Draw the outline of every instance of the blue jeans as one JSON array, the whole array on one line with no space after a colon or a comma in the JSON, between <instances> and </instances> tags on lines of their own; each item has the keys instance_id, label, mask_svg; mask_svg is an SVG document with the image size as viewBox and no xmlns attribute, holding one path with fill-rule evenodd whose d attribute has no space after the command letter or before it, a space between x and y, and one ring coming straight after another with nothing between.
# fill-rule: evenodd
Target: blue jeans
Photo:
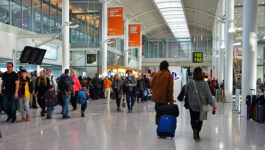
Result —
<instances>
[{"instance_id":1,"label":"blue jeans","mask_svg":"<svg viewBox=\"0 0 265 150\"><path fill-rule=\"evenodd\" d=\"M47 114L52 114L54 110L54 107L47 107Z\"/></svg>"},{"instance_id":2,"label":"blue jeans","mask_svg":"<svg viewBox=\"0 0 265 150\"><path fill-rule=\"evenodd\" d=\"M68 116L68 108L71 97L71 93L72 92L68 93L63 92L62 95L62 97L64 101L63 112L63 116L66 117Z\"/></svg>"},{"instance_id":3,"label":"blue jeans","mask_svg":"<svg viewBox=\"0 0 265 150\"><path fill-rule=\"evenodd\" d=\"M4 94L3 98L3 102L6 114L9 116L7 117L12 119L12 121L14 121L16 120L17 101L14 97L14 94Z\"/></svg>"},{"instance_id":4,"label":"blue jeans","mask_svg":"<svg viewBox=\"0 0 265 150\"><path fill-rule=\"evenodd\" d=\"M126 97L127 105L129 110L133 108L135 100L135 97L134 92L126 92Z\"/></svg>"}]
</instances>

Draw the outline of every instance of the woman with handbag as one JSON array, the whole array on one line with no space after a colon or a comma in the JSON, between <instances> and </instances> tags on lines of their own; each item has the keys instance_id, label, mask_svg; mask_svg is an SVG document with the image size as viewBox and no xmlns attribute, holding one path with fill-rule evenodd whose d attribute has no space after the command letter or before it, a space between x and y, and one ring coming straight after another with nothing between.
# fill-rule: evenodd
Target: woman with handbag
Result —
<instances>
[{"instance_id":1,"label":"woman with handbag","mask_svg":"<svg viewBox=\"0 0 265 150\"><path fill-rule=\"evenodd\" d=\"M200 133L203 122L203 120L207 120L208 104L212 106L214 111L216 110L216 106L215 102L212 98L212 95L210 89L208 85L204 80L204 76L201 68L199 67L198 67L194 69L193 76L193 80L191 80L187 83L186 88L188 99L187 103L188 102L190 113L191 122L191 126L193 130L193 136L194 140L198 142L200 139L199 133Z\"/></svg>"}]
</instances>

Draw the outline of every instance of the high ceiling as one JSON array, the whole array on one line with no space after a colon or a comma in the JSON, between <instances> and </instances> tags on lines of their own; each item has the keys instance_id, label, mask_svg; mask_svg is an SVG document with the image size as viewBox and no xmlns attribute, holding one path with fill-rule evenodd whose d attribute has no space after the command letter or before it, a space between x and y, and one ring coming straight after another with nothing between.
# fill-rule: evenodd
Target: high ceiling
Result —
<instances>
[{"instance_id":1,"label":"high ceiling","mask_svg":"<svg viewBox=\"0 0 265 150\"><path fill-rule=\"evenodd\" d=\"M153 0L110 0L109 6L120 6L124 7L124 16L128 19L130 23L140 23L142 26L142 30L144 34L150 38L172 38L174 37L172 33L164 19L161 15L155 4ZM189 30L192 37L194 35L199 36L201 35L206 36L211 36L218 0L182 0Z\"/></svg>"}]
</instances>

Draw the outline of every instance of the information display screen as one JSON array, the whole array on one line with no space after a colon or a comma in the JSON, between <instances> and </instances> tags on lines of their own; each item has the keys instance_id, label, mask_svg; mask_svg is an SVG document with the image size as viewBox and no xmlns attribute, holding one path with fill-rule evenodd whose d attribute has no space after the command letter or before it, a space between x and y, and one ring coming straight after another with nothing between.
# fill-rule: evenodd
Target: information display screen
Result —
<instances>
[{"instance_id":1,"label":"information display screen","mask_svg":"<svg viewBox=\"0 0 265 150\"><path fill-rule=\"evenodd\" d=\"M96 54L87 54L87 64L96 64Z\"/></svg>"},{"instance_id":2,"label":"information display screen","mask_svg":"<svg viewBox=\"0 0 265 150\"><path fill-rule=\"evenodd\" d=\"M192 58L193 60L192 59L193 63L203 63L203 52L193 52L193 56Z\"/></svg>"}]
</instances>

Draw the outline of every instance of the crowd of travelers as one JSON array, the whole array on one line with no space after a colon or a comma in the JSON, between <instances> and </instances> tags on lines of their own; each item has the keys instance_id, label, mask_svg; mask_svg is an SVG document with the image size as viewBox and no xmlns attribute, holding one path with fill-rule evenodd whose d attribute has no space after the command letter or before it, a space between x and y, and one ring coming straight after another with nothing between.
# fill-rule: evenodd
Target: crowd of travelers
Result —
<instances>
[{"instance_id":1,"label":"crowd of travelers","mask_svg":"<svg viewBox=\"0 0 265 150\"><path fill-rule=\"evenodd\" d=\"M75 72L66 68L59 78L55 78L50 69L40 71L38 77L36 71L29 73L23 69L16 73L13 69L13 64L10 62L7 63L7 71L4 73L0 73L1 94L0 99L0 114L6 113L7 117L6 121L12 123L16 122L17 118L16 112L19 111L21 114L21 118L20 122L30 121L30 108L34 109L39 108L41 109L40 114L41 117L45 117L51 120L55 105L60 105L62 109L61 115L64 119L71 118L68 114L68 109L69 103L71 103L73 110L77 110L77 104L81 104L81 117L84 117L88 99L98 100L101 98L106 98L106 104L109 104L111 97L116 99L117 111L121 112L121 102L123 107L125 107L127 102L128 112L132 112L136 97L138 102L140 98L142 102L147 101L147 91L150 87L150 81L146 76L137 78L137 79L132 75L132 71L128 70L128 77L120 78L117 74L112 78L105 77L104 80L100 78L97 73L93 79L89 77L84 78L82 77L76 77Z\"/></svg>"},{"instance_id":2,"label":"crowd of travelers","mask_svg":"<svg viewBox=\"0 0 265 150\"><path fill-rule=\"evenodd\" d=\"M173 90L174 80L172 75L168 69L169 65L167 61L163 61L160 65L160 71L154 74L151 81L147 76L143 76L141 75L137 78L133 75L131 70L127 71L127 77L121 77L116 74L114 77L99 78L97 73L94 78L86 77L76 77L75 72L66 68L59 78L55 78L50 69L40 71L38 77L36 72L27 73L27 70L20 70L17 74L13 69L13 64L10 62L7 63L7 70L4 74L0 72L1 95L0 104L0 113L6 113L7 117L6 121L13 123L17 121L16 113L18 109L21 114L21 122L29 121L31 119L30 108L41 108L40 116L51 120L55 105L60 105L62 111L61 113L64 120L70 118L68 111L70 102L75 111L79 103L81 106L81 117L85 117L85 113L87 106L88 99L97 100L104 98L106 99L106 104L110 103L111 98L116 99L117 112L122 112L121 106L125 108L127 102L128 113L133 113L135 100L139 103L143 103L149 99L150 92L152 92L152 101L155 102L155 109L157 113L156 118L156 124L159 125L160 116L158 112L159 107L175 103L173 96ZM211 89L219 88L217 81L209 81L208 84L204 80L204 75L201 68L197 67L194 71L192 80L191 80L183 87L181 92L178 97L179 101L183 101L185 102L184 106L190 110L191 126L193 130L193 136L196 142L200 139L199 133L200 133L204 118L202 118L202 106L210 104L213 108L214 113L217 107L214 100L212 97L213 93Z\"/></svg>"}]
</instances>

